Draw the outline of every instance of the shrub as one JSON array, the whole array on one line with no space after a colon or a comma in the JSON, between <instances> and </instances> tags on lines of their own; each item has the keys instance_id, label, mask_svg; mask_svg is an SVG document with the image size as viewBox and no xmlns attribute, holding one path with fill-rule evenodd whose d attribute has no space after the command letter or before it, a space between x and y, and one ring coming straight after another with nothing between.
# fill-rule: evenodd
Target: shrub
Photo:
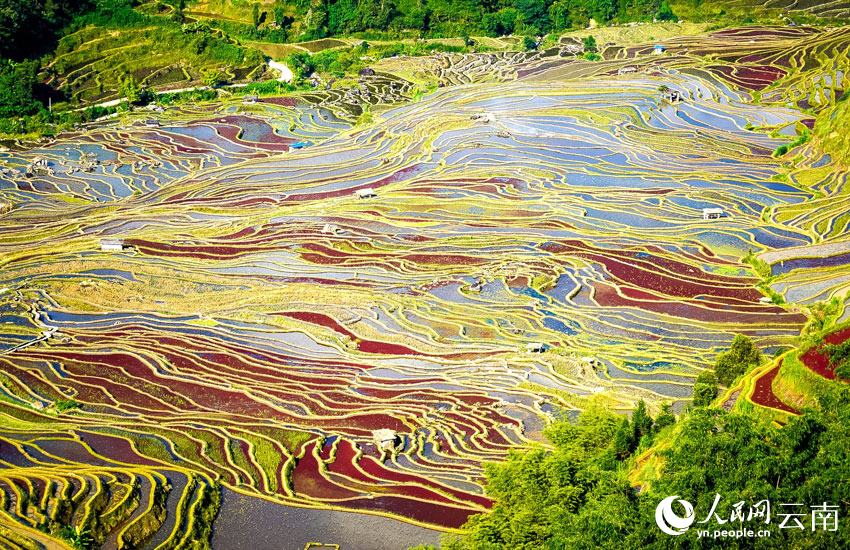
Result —
<instances>
[{"instance_id":1,"label":"shrub","mask_svg":"<svg viewBox=\"0 0 850 550\"><path fill-rule=\"evenodd\" d=\"M73 399L68 400L59 400L55 402L55 406L57 411L61 413L80 407L80 404Z\"/></svg>"},{"instance_id":2,"label":"shrub","mask_svg":"<svg viewBox=\"0 0 850 550\"><path fill-rule=\"evenodd\" d=\"M836 345L831 344L827 345L827 352L829 355L829 364L834 370L836 377L844 379L850 379L850 339L840 344Z\"/></svg>"},{"instance_id":3,"label":"shrub","mask_svg":"<svg viewBox=\"0 0 850 550\"><path fill-rule=\"evenodd\" d=\"M789 148L788 145L782 145L778 147L777 147L773 154L773 157L779 157L784 155L788 152Z\"/></svg>"},{"instance_id":4,"label":"shrub","mask_svg":"<svg viewBox=\"0 0 850 550\"><path fill-rule=\"evenodd\" d=\"M202 81L206 86L213 87L218 86L226 82L226 78L224 74L220 71L216 69L208 69L202 71Z\"/></svg>"},{"instance_id":5,"label":"shrub","mask_svg":"<svg viewBox=\"0 0 850 550\"><path fill-rule=\"evenodd\" d=\"M278 82L280 81L271 80L270 81L256 82L248 84L245 88L245 92L249 94L266 95L275 94L283 92L291 92L296 90L296 86L288 83Z\"/></svg>"},{"instance_id":6,"label":"shrub","mask_svg":"<svg viewBox=\"0 0 850 550\"><path fill-rule=\"evenodd\" d=\"M719 387L716 375L712 371L707 371L700 374L695 381L693 388L693 402L695 406L709 406L717 396Z\"/></svg>"},{"instance_id":7,"label":"shrub","mask_svg":"<svg viewBox=\"0 0 850 550\"><path fill-rule=\"evenodd\" d=\"M670 410L670 404L665 403L661 408L661 411L657 417L655 421L655 428L657 432L668 426L675 424L676 420L675 416Z\"/></svg>"},{"instance_id":8,"label":"shrub","mask_svg":"<svg viewBox=\"0 0 850 550\"><path fill-rule=\"evenodd\" d=\"M121 81L119 87L119 95L127 100L130 104L137 104L143 102L144 95L141 87L133 75L126 75Z\"/></svg>"}]
</instances>

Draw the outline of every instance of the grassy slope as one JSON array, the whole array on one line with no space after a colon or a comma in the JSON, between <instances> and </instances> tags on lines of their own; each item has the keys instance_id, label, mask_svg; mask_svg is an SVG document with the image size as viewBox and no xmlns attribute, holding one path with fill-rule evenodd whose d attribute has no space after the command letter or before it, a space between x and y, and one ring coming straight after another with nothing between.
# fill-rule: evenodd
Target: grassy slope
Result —
<instances>
[{"instance_id":1,"label":"grassy slope","mask_svg":"<svg viewBox=\"0 0 850 550\"><path fill-rule=\"evenodd\" d=\"M804 345L785 354L780 358L773 359L747 373L742 379L720 394L711 407L720 408L734 401L733 412L756 418L766 422L774 422L784 426L792 417L790 413L758 405L750 400L756 380L765 373L775 368L781 358L781 367L772 385L774 394L787 404L795 408L818 407L818 396L823 394L831 387L847 384L843 382L831 381L815 374L798 359L811 345ZM663 472L664 464L661 451L676 445L682 423L677 423L674 429L657 437L652 447L637 457L629 476L630 481L637 486L644 486L651 483ZM832 327L829 332L835 331L838 327Z\"/></svg>"},{"instance_id":2,"label":"grassy slope","mask_svg":"<svg viewBox=\"0 0 850 550\"><path fill-rule=\"evenodd\" d=\"M850 101L845 100L840 102L820 119L816 127L816 135L824 151L831 155L833 162L839 163L845 167L850 166Z\"/></svg>"},{"instance_id":3,"label":"grassy slope","mask_svg":"<svg viewBox=\"0 0 850 550\"><path fill-rule=\"evenodd\" d=\"M718 397L712 406L718 408L731 405L734 412L785 425L791 417L791 413L755 404L751 399L758 378L780 365L779 371L772 383L773 392L782 402L798 410L818 406L818 396L843 382L831 381L813 372L800 361L799 357L825 335L844 327L849 324L833 325L831 320L829 326L806 338L800 338L798 347L750 371ZM830 155L832 162L820 169L812 168L806 163L793 171L797 181L803 185L817 183L830 174L842 178L850 166L850 101L830 98L824 103L815 105L809 112L816 118L814 138L806 147L805 155L813 160L825 153ZM795 97L802 91L804 98L814 90L813 82L818 74L832 74L836 60L833 56L825 56L818 52L813 57L820 63L808 68L795 64L790 75L775 84L788 88L788 93ZM679 430L675 430L657 439L653 446L637 458L629 477L637 485L651 483L663 469L663 459L658 452L675 444ZM796 206L795 215L818 214L823 207L820 200L813 200ZM762 5L754 0L741 0L723 4L727 9L740 10ZM842 209L842 201L837 201L835 195L825 199ZM846 187L842 186L838 192L838 197L846 196ZM779 10L771 10L769 15L778 16ZM789 165L797 166L795 161Z\"/></svg>"},{"instance_id":4,"label":"grassy slope","mask_svg":"<svg viewBox=\"0 0 850 550\"><path fill-rule=\"evenodd\" d=\"M43 77L54 87L63 90L71 102L94 103L116 99L120 80L127 73L132 74L141 83L151 88L163 89L187 87L200 84L202 71L209 69L220 69L232 80L244 80L258 77L265 72L261 54L251 48L247 48L219 32L208 33L204 39L201 35L183 33L179 24L170 21L168 14L151 11L150 4L144 4L137 9L152 17L152 24L140 27L122 28L107 28L91 25L63 37L53 55L43 60Z\"/></svg>"}]
</instances>

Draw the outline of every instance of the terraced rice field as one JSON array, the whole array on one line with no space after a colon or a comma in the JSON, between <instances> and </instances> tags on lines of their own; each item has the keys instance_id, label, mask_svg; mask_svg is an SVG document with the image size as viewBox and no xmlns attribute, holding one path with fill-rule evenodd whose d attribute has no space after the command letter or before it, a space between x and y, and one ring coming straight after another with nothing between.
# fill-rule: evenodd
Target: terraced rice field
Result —
<instances>
[{"instance_id":1,"label":"terraced rice field","mask_svg":"<svg viewBox=\"0 0 850 550\"><path fill-rule=\"evenodd\" d=\"M75 103L92 104L120 99L118 91L121 80L126 74L132 74L141 85L154 89L176 89L201 85L203 70L222 66L222 61L203 53L203 48L187 47L188 42L180 32L176 34L156 27L139 28L120 32L110 32L90 25L64 37L58 46L56 57L42 70L41 77L44 82L62 91L68 100ZM260 57L245 57L245 51L235 45L234 41L219 31L209 31L207 37L221 42L232 58L223 72L229 81L242 82L256 80L266 72L266 66Z\"/></svg>"},{"instance_id":2,"label":"terraced rice field","mask_svg":"<svg viewBox=\"0 0 850 550\"><path fill-rule=\"evenodd\" d=\"M250 109L231 103L165 111L154 126L122 120L65 136L38 150L4 152L0 193L15 206L0 218L1 417L0 498L20 535L49 518L87 527L109 545L123 548L144 520L145 548L175 548L187 533L207 527L224 485L224 509L239 499L337 511L340 523L320 543L361 540L340 526L357 523L350 511L384 515L428 528L455 529L492 504L482 491L483 463L537 439L548 418L581 409L590 397L626 411L641 397L652 403L688 401L693 380L738 333L746 333L768 352L793 342L807 318L796 304L772 304L755 286L759 276L740 260L751 251L781 275L773 289L789 303L844 293L844 181L831 163L805 144L794 162L771 155L812 119L798 105L820 83L805 69L809 58L838 53L821 106L833 103L847 67L847 32L778 28L717 33L670 46L674 53L652 57L642 47L609 52L595 64L559 55L442 56L422 62L440 65L444 86L416 102L379 98L385 109L371 125L352 125L354 99L319 92L300 98L265 99ZM394 540L391 521L377 526L389 548L435 538L426 528ZM379 449L372 432L385 428L397 434L395 449ZM800 173L823 168L815 187L796 181ZM98 240L124 238L122 251L101 251ZM54 172L23 174L37 156ZM407 90L411 84L386 72L388 89ZM57 415L54 404L70 398L82 406ZM212 546L238 548L220 529ZM661 84L682 95L678 103L661 98ZM722 208L723 217L703 220L704 208ZM802 251L818 249L823 260L802 260Z\"/></svg>"}]
</instances>

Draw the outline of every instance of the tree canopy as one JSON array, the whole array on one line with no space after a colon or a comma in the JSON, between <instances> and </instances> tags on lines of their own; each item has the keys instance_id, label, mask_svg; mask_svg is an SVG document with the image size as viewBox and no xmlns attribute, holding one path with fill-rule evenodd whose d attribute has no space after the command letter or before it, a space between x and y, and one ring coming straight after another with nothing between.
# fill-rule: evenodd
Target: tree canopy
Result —
<instances>
[{"instance_id":1,"label":"tree canopy","mask_svg":"<svg viewBox=\"0 0 850 550\"><path fill-rule=\"evenodd\" d=\"M675 16L667 3L657 0L503 0L496 2L477 0L330 0L313 7L303 39L313 39L344 34L360 33L371 30L400 32L414 30L434 37L481 33L495 36L516 33L533 36L587 26L591 18L601 24L616 21L649 20L655 18L673 20Z\"/></svg>"},{"instance_id":2,"label":"tree canopy","mask_svg":"<svg viewBox=\"0 0 850 550\"><path fill-rule=\"evenodd\" d=\"M850 526L850 503L845 499L850 481L850 388L840 386L819 397L819 410L808 409L784 427L746 415L712 408L697 407L660 436L656 428L648 428L651 416L634 412L631 422L597 406L582 412L576 424L557 422L544 432L554 447L511 452L506 462L487 466L487 493L498 500L490 513L472 517L467 524L469 535L444 539L444 550L547 549L618 549L670 548L709 549L717 547L714 539L698 539L695 526L681 536L664 535L655 524L655 509L662 499L675 494L694 505L698 522L707 516L717 495L722 496L714 513L731 529L743 527L758 529L758 523L730 522L735 504L743 501L748 507L766 499L773 504L771 537L735 539L737 549L819 548L850 549L850 539L843 535ZM658 454L664 463L646 489L637 494L627 477L636 464L614 453L619 437L630 440L641 431L637 425L664 439ZM782 503L800 503L806 508L824 503L840 507L838 531L812 530L810 518L805 529L778 529Z\"/></svg>"},{"instance_id":3,"label":"tree canopy","mask_svg":"<svg viewBox=\"0 0 850 550\"><path fill-rule=\"evenodd\" d=\"M36 97L36 88L38 84L37 74L38 62L31 62L15 63L11 61L0 59L0 118L14 117L32 115L38 112L43 107Z\"/></svg>"},{"instance_id":4,"label":"tree canopy","mask_svg":"<svg viewBox=\"0 0 850 550\"><path fill-rule=\"evenodd\" d=\"M700 374L695 381L693 388L693 401L695 406L707 406L711 404L713 400L717 397L719 388L716 375L712 371L707 371Z\"/></svg>"},{"instance_id":5,"label":"tree canopy","mask_svg":"<svg viewBox=\"0 0 850 550\"><path fill-rule=\"evenodd\" d=\"M725 385L729 385L737 378L743 374L751 367L757 365L761 362L761 353L752 341L744 335L738 334L733 340L730 350L717 356L715 364L715 373L719 382Z\"/></svg>"},{"instance_id":6,"label":"tree canopy","mask_svg":"<svg viewBox=\"0 0 850 550\"><path fill-rule=\"evenodd\" d=\"M0 56L19 60L37 51L42 51L50 42L56 32L69 22L74 15L91 8L92 2L84 0L0 0Z\"/></svg>"}]
</instances>

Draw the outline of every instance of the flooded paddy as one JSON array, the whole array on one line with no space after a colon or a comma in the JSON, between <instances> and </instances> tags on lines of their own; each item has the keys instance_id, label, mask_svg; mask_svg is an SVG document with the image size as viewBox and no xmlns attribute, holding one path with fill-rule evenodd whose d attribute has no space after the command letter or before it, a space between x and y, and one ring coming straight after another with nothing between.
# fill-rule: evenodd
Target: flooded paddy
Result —
<instances>
[{"instance_id":1,"label":"flooded paddy","mask_svg":"<svg viewBox=\"0 0 850 550\"><path fill-rule=\"evenodd\" d=\"M440 531L427 529L384 517L334 510L325 510L297 507L246 496L228 489L223 491L221 515L215 524L211 543L214 550L275 550L304 548L308 542L320 542L324 544L339 544L341 548L356 550L396 550L419 544L438 544ZM255 525L264 525L264 529L254 529Z\"/></svg>"},{"instance_id":2,"label":"flooded paddy","mask_svg":"<svg viewBox=\"0 0 850 550\"><path fill-rule=\"evenodd\" d=\"M356 125L326 100L264 99L249 113L233 103L164 111L150 124L131 118L61 136L35 150L1 152L0 194L15 206L0 218L0 368L9 377L1 392L23 423L47 418L41 408L72 397L78 406L54 422L92 433L109 424L123 443L103 452L104 440L88 436L93 451L72 437L32 439L33 453L8 450L17 465L62 462L109 469L143 468L151 495L170 478L172 494L158 497L168 511L156 542L179 530L178 510L204 502L206 488L222 483L222 510L213 527L213 548L299 548L312 541L352 548L395 548L436 541L438 529L451 529L492 506L483 489L484 462L503 458L510 448L538 441L549 419L570 416L593 399L624 412L637 401L686 403L695 377L741 332L770 352L793 343L807 319L800 309L765 297L758 274L741 258L764 257L776 278L770 287L788 303L825 300L848 284L846 249L808 257L804 251L845 226L835 205L824 205L816 225L798 213L819 194L844 185L825 176L817 191L793 182L784 161L771 155L809 117L781 102L747 103L752 93L779 73L654 66L631 76L560 77L577 65L567 59L529 60L520 54L493 56L495 64L519 64L510 78L481 83L479 57L447 56L432 61L465 85L440 87L420 100L382 109L373 123ZM387 429L395 435L391 448L380 448L372 432ZM660 96L661 83L682 94L677 103ZM49 168L25 175L37 157ZM621 51L622 61L633 62L639 51ZM818 157L798 161L824 167Z\"/></svg>"}]
</instances>

